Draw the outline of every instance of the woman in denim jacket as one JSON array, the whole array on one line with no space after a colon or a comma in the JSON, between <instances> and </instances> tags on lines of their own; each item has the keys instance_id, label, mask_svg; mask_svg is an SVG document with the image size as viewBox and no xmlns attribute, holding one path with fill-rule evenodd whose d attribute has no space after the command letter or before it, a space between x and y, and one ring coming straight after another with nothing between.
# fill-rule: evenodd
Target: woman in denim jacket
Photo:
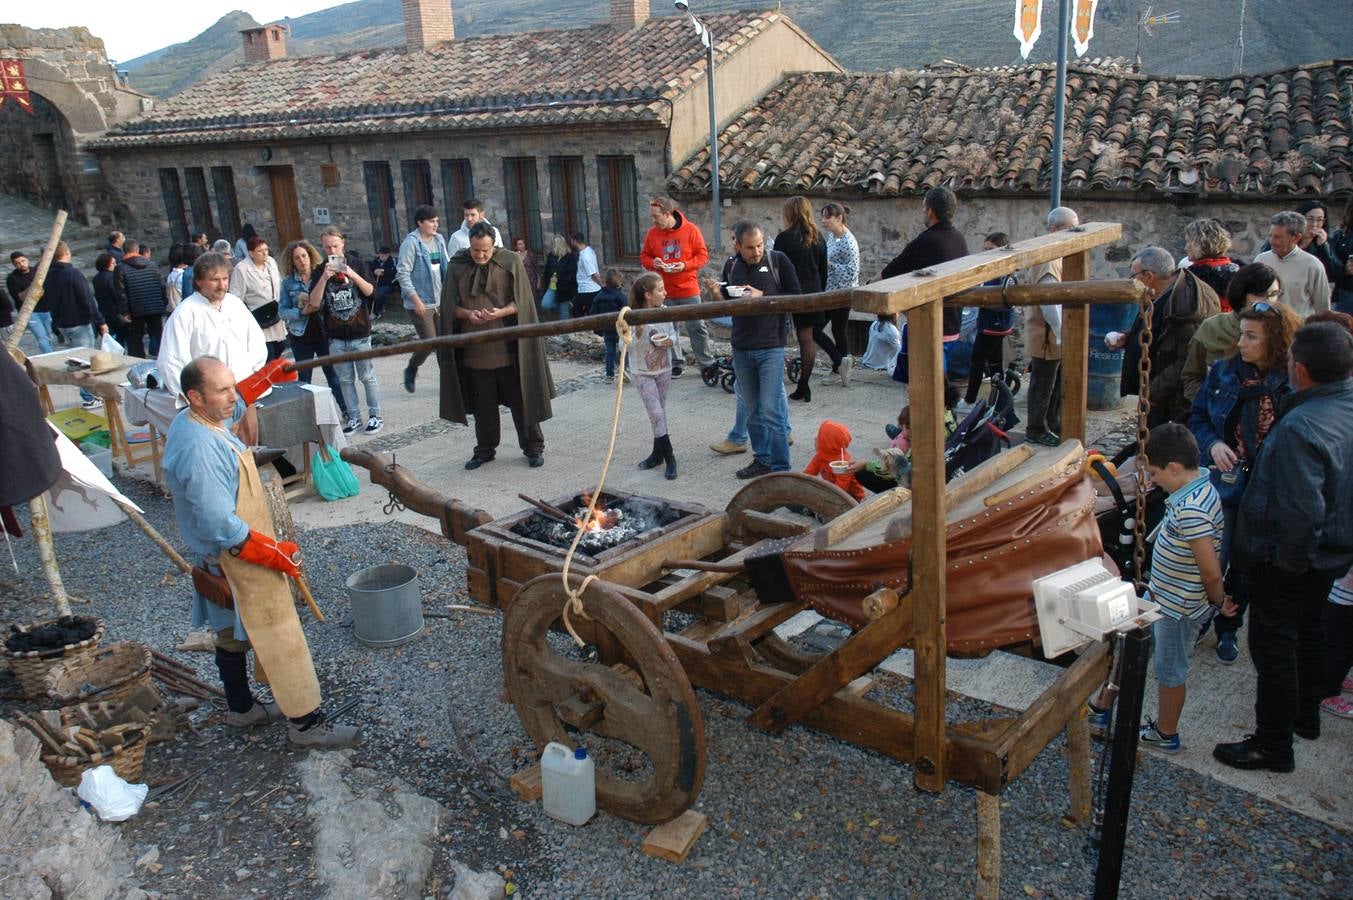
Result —
<instances>
[{"instance_id":1,"label":"woman in denim jacket","mask_svg":"<svg viewBox=\"0 0 1353 900\"><path fill-rule=\"evenodd\" d=\"M318 250L306 240L292 241L287 247L282 259L282 269L286 276L280 285L279 314L286 326L289 344L295 361L302 362L328 354L328 344L319 314L302 314L301 307L309 297L309 284L313 271L322 262ZM348 418L335 370L330 366L322 366L323 373L343 416L345 422ZM299 381L310 384L313 370L306 369L298 373Z\"/></svg>"},{"instance_id":2,"label":"woman in denim jacket","mask_svg":"<svg viewBox=\"0 0 1353 900\"><path fill-rule=\"evenodd\" d=\"M1223 503L1224 528L1221 558L1224 571L1228 565L1238 509L1248 472L1266 435L1274 423L1278 399L1292 391L1287 378L1286 361L1293 334L1301 323L1297 315L1280 303L1253 302L1239 313L1240 330L1234 355L1214 363L1193 400L1189 424L1199 446L1203 465L1208 466ZM1237 578L1228 576L1228 587L1239 609L1234 616L1217 615L1213 622L1218 637L1217 654L1220 661L1228 665L1236 660L1236 632L1242 623L1247 598Z\"/></svg>"}]
</instances>

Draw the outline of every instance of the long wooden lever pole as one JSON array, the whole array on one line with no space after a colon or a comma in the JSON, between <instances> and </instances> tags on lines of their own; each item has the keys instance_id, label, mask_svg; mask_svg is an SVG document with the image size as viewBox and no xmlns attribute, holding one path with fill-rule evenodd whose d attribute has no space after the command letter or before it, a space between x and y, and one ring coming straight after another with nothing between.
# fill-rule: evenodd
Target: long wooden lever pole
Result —
<instances>
[{"instance_id":1,"label":"long wooden lever pole","mask_svg":"<svg viewBox=\"0 0 1353 900\"><path fill-rule=\"evenodd\" d=\"M285 371L300 371L327 365L535 337L542 337L595 330L615 323L616 315L607 313L582 317L434 337L317 358L288 364ZM972 288L946 298L946 306L997 306L1072 305L1138 302L1144 287L1130 281L1095 281ZM678 306L630 310L625 319L631 325L684 321L729 316L766 315L827 310L851 305L853 290L840 290L815 294L746 298Z\"/></svg>"}]
</instances>

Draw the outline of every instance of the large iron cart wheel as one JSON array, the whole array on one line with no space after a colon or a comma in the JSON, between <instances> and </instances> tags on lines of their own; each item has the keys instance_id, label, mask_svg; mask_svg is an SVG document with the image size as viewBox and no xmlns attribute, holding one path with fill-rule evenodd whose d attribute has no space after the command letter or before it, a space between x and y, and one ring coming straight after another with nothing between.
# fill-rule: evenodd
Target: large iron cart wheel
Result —
<instances>
[{"instance_id":1,"label":"large iron cart wheel","mask_svg":"<svg viewBox=\"0 0 1353 900\"><path fill-rule=\"evenodd\" d=\"M583 607L591 621L583 621L599 642L621 650L629 666L611 666L594 659L581 659L567 635L551 635L551 627L560 620L567 595L559 574L539 576L525 584L507 606L502 627L502 652L506 690L527 733L540 749L553 740L572 747L579 742L564 726L609 740L586 745L595 760L597 806L632 822L655 824L670 821L692 805L700 791L707 761L703 724L691 683L662 633L634 605L604 583L594 581L583 594ZM575 589L583 579L571 575Z\"/></svg>"},{"instance_id":2,"label":"large iron cart wheel","mask_svg":"<svg viewBox=\"0 0 1353 900\"><path fill-rule=\"evenodd\" d=\"M836 485L823 479L795 472L775 472L752 480L732 497L726 508L730 538L745 544L754 542L768 535L757 532L755 523L746 520L741 514L745 511L771 513L781 509L787 509L800 515L807 513L819 523L825 523L857 505L854 498Z\"/></svg>"}]
</instances>

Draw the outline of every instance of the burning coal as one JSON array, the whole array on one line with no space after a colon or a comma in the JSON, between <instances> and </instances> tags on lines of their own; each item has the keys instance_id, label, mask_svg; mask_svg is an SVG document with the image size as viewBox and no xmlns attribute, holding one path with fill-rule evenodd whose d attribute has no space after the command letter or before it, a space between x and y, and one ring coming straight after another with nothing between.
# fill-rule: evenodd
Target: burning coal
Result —
<instances>
[{"instance_id":1,"label":"burning coal","mask_svg":"<svg viewBox=\"0 0 1353 900\"><path fill-rule=\"evenodd\" d=\"M687 514L664 503L635 497L618 498L604 493L591 519L586 518L590 497L584 494L576 497L560 509L573 521L566 523L536 511L510 528L517 535L562 549L568 548L580 527L585 533L578 545L579 552L592 555L611 549L675 522Z\"/></svg>"}]
</instances>

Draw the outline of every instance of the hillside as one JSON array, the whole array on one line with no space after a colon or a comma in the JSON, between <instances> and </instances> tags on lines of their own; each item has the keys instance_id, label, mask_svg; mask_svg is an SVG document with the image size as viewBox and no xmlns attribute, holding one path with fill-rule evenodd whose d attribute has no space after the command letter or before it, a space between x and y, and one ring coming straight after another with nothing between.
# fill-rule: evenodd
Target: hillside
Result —
<instances>
[{"instance_id":1,"label":"hillside","mask_svg":"<svg viewBox=\"0 0 1353 900\"><path fill-rule=\"evenodd\" d=\"M849 69L866 70L919 67L942 59L982 66L1020 63L1017 44L1011 34L1014 3L1000 0L784 0L783 10ZM1246 72L1262 72L1353 53L1353 17L1347 14L1346 0L1314 0L1296 5L1250 1L1244 22ZM1158 11L1181 9L1181 23L1156 27L1154 35L1141 34L1142 69L1157 74L1229 75L1234 69L1239 33L1240 0L1197 0L1193 3L1158 6ZM173 93L215 68L243 61L237 29L257 24L246 12L230 13L196 38L124 63L137 88L162 96ZM400 0L358 0L288 21L292 31L290 53L304 55L400 44L403 40ZM544 28L565 28L605 20L610 5L601 0L454 0L457 35L470 36ZM1101 0L1089 56L1132 58L1137 47L1139 0ZM1056 1L1045 0L1044 34L1031 56L1031 62L1055 59ZM698 9L707 12L772 6L747 0L698 0ZM676 14L664 0L653 0L654 15Z\"/></svg>"}]
</instances>

